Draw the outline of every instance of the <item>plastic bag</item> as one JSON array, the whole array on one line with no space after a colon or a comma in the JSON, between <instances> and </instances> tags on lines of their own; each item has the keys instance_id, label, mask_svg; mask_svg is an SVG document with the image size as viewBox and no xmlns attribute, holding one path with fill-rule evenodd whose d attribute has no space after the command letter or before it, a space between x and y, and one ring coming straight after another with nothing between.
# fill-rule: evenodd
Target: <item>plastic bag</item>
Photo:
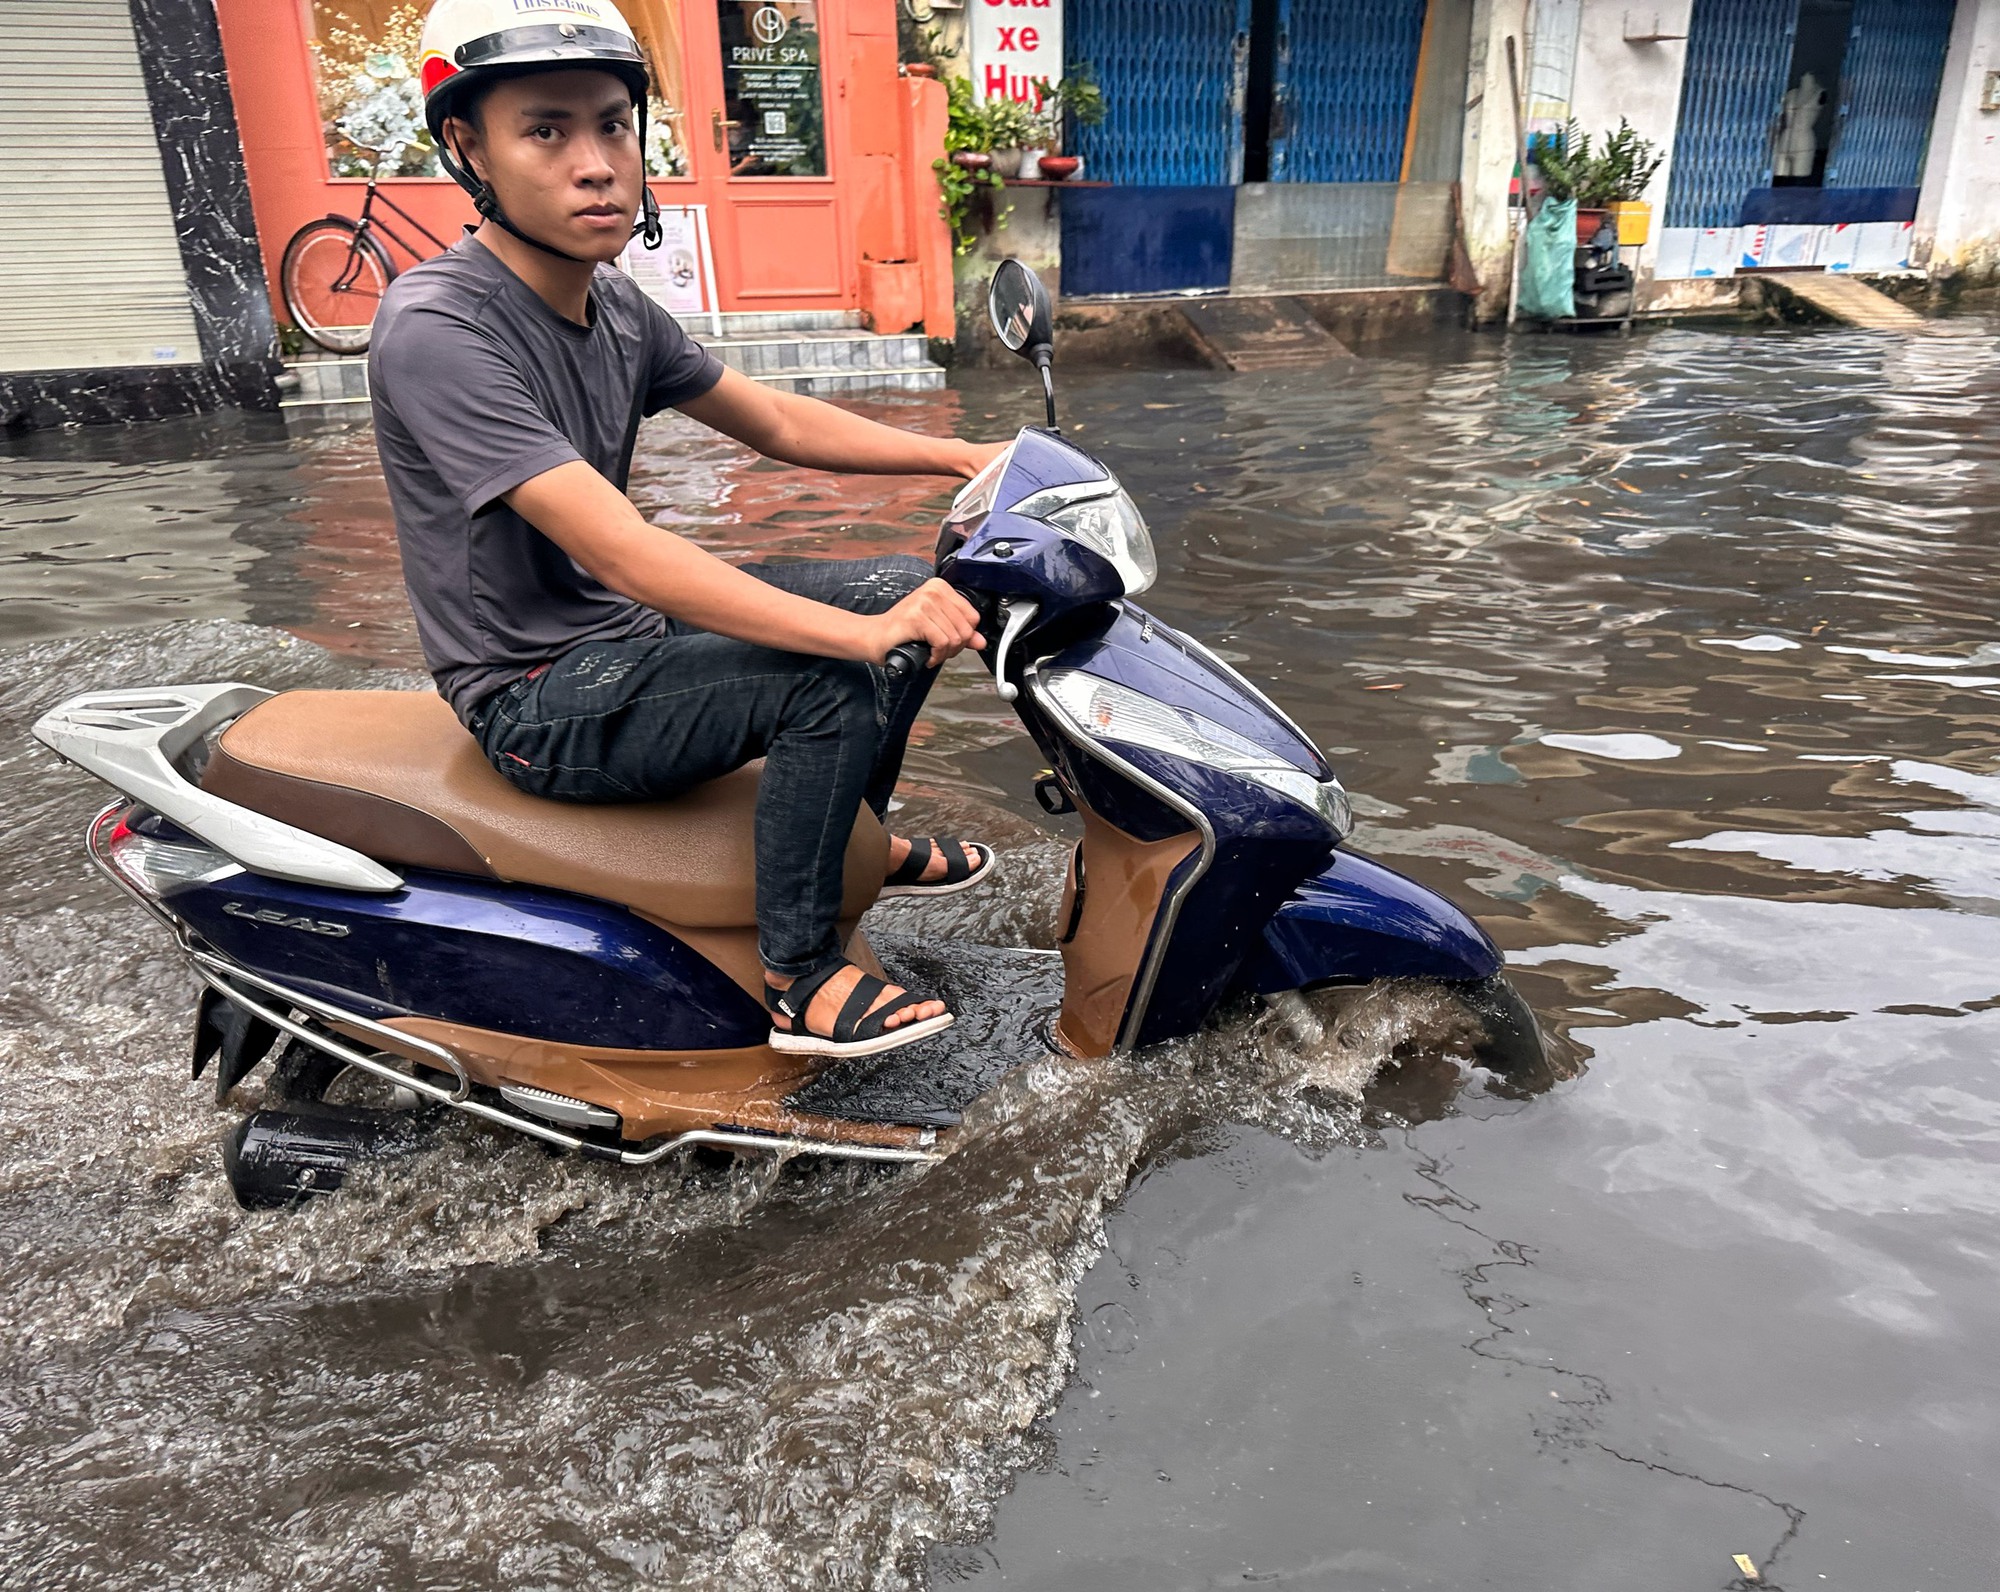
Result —
<instances>
[{"instance_id":1,"label":"plastic bag","mask_svg":"<svg viewBox=\"0 0 2000 1592\"><path fill-rule=\"evenodd\" d=\"M1519 315L1548 320L1571 317L1575 312L1573 293L1575 252L1577 245L1576 202L1574 198L1560 201L1545 200L1525 230L1516 308Z\"/></svg>"}]
</instances>

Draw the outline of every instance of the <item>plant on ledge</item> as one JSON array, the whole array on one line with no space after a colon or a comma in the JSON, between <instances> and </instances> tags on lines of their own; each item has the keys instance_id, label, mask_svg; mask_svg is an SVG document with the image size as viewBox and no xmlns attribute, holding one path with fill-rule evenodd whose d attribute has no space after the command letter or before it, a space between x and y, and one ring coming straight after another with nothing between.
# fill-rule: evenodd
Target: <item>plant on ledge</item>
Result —
<instances>
[{"instance_id":1,"label":"plant on ledge","mask_svg":"<svg viewBox=\"0 0 2000 1592\"><path fill-rule=\"evenodd\" d=\"M991 168L997 136L1018 131L1005 113L1025 119L1024 108L1002 100L984 106L975 99L969 79L953 75L947 79L948 109L945 156L932 163L942 188L942 212L952 231L956 255L967 255L976 244L975 207L978 191L1004 189L1004 179ZM996 208L993 224L996 230L1005 225L1008 210Z\"/></svg>"},{"instance_id":2,"label":"plant on ledge","mask_svg":"<svg viewBox=\"0 0 2000 1592\"><path fill-rule=\"evenodd\" d=\"M1037 118L1038 136L1051 152L1065 152L1077 128L1100 125L1105 119L1107 108L1105 98L1088 61L1070 63L1064 78L1054 82L1045 78L1034 80L1042 99L1042 108Z\"/></svg>"}]
</instances>

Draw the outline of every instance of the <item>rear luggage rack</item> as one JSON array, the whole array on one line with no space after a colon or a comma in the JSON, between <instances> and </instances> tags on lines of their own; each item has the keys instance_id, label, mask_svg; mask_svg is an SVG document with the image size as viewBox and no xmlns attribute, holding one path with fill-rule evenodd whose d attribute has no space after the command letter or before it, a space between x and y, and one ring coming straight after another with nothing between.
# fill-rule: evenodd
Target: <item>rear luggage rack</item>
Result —
<instances>
[{"instance_id":1,"label":"rear luggage rack","mask_svg":"<svg viewBox=\"0 0 2000 1592\"><path fill-rule=\"evenodd\" d=\"M91 692L74 697L39 718L32 733L62 757L82 767L255 872L295 882L355 891L392 892L403 888L402 876L357 851L210 795L183 777L179 765L207 734L275 694L250 684L230 682Z\"/></svg>"}]
</instances>

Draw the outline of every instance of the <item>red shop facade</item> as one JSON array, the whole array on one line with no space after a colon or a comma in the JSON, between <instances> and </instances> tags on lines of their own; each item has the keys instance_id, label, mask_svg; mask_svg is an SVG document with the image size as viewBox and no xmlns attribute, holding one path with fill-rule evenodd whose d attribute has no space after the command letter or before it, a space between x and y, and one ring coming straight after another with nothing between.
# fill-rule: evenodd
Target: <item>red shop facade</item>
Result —
<instances>
[{"instance_id":1,"label":"red shop facade","mask_svg":"<svg viewBox=\"0 0 2000 1592\"><path fill-rule=\"evenodd\" d=\"M931 163L943 150L945 106L940 84L898 71L895 0L625 0L621 6L648 52L655 84L647 152L649 181L660 202L702 222L706 306L725 312L858 311L876 331L952 333L951 251ZM300 226L328 214L358 216L371 170L398 206L447 241L474 218L467 197L440 171L422 123L416 46L428 0L215 0L267 278L276 292L285 244ZM414 228L397 226L418 255L434 249ZM413 254L389 240L389 254L399 270L413 264Z\"/></svg>"}]
</instances>

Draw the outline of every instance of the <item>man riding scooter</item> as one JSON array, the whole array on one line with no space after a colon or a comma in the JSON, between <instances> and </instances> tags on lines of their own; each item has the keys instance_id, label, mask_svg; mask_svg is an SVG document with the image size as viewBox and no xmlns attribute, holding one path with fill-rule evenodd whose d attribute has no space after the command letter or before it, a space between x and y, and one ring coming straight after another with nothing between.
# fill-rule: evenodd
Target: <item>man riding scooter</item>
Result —
<instances>
[{"instance_id":1,"label":"man riding scooter","mask_svg":"<svg viewBox=\"0 0 2000 1592\"><path fill-rule=\"evenodd\" d=\"M966 646L983 647L974 608L915 557L734 567L645 520L624 493L638 420L670 406L778 461L824 470L972 477L1004 447L909 434L800 395L773 392L724 367L610 263L637 232L658 243L657 207L643 180L646 63L629 26L608 0L437 0L421 45L427 122L445 168L472 196L482 224L395 282L381 304L369 360L379 448L395 514L408 592L436 685L501 774L530 795L601 804L668 798L764 757L756 815L756 917L776 1049L838 1057L887 1050L933 1035L954 1021L945 1002L872 976L843 957L838 932L844 846L861 802L885 816L911 726L940 664ZM995 859L982 844L891 836L889 892L943 894L980 881ZM880 667L893 648L926 645L934 668L896 677Z\"/></svg>"}]
</instances>

